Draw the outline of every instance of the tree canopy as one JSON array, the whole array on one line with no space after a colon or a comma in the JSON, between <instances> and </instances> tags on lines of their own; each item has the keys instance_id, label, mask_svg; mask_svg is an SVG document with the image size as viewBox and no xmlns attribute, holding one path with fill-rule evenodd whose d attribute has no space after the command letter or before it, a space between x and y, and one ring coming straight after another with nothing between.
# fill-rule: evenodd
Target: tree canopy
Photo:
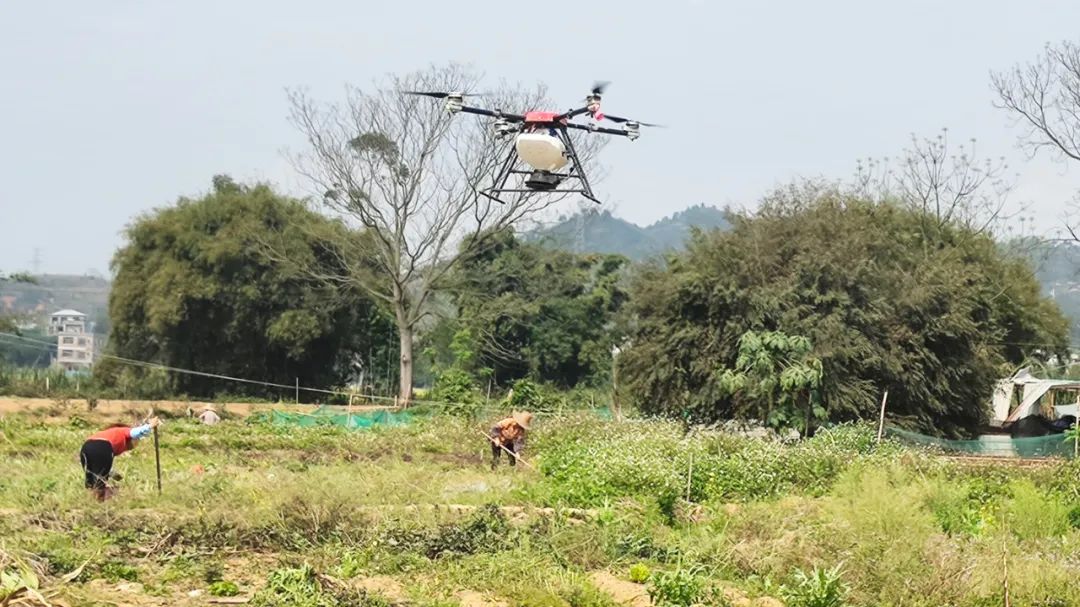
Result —
<instances>
[{"instance_id":1,"label":"tree canopy","mask_svg":"<svg viewBox=\"0 0 1080 607\"><path fill-rule=\"evenodd\" d=\"M352 232L307 210L300 202L277 194L267 185L245 186L220 175L214 179L212 192L198 199L181 199L177 204L140 217L127 230L127 243L116 254L112 263L115 274L109 305L113 328L109 345L118 356L200 371L270 382L291 383L295 377L305 384L332 385L346 376L353 356L386 347L386 337L393 334L392 323L360 289L350 285L331 286L268 260L261 251L262 243L272 232L277 244L312 266L336 273L341 260L322 247L315 234L334 231L336 238L363 239L363 234ZM258 385L226 384L200 376L176 375L175 379L178 392L204 395L227 389L231 392L260 392Z\"/></svg>"},{"instance_id":2,"label":"tree canopy","mask_svg":"<svg viewBox=\"0 0 1080 607\"><path fill-rule=\"evenodd\" d=\"M817 183L785 188L764 201L757 214L733 215L733 231L695 234L685 252L643 269L634 280L631 299L635 320L631 347L620 356L620 374L631 398L646 412L687 415L704 421L738 416L764 419L764 402L735 399L725 375L739 366L740 340L749 331L777 331L806 338L813 347L808 354L821 363L820 415L832 421L874 416L882 390L889 389L890 419L924 431L948 435L973 434L984 420L993 383L1027 358L1066 351L1068 324L1055 305L1043 297L1028 262L1005 254L989 235L950 221L929 223L910 205L870 202Z\"/></svg>"},{"instance_id":3,"label":"tree canopy","mask_svg":"<svg viewBox=\"0 0 1080 607\"><path fill-rule=\"evenodd\" d=\"M520 241L509 228L493 235L483 235L488 244L481 248L462 245L470 250L453 272L451 299L459 314L433 334L433 344L443 360L453 357L478 378L486 376L503 385L524 377L546 381L565 388L605 380L611 368L611 347L618 341L614 319L627 297L619 283L627 259L618 255L576 254Z\"/></svg>"}]
</instances>

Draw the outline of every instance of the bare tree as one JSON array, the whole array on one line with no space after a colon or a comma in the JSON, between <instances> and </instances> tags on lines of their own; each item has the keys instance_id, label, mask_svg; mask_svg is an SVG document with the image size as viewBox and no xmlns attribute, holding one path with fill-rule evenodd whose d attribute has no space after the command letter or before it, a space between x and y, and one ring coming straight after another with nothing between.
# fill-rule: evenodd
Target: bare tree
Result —
<instances>
[{"instance_id":1,"label":"bare tree","mask_svg":"<svg viewBox=\"0 0 1080 607\"><path fill-rule=\"evenodd\" d=\"M1019 143L1033 155L1045 148L1060 160L1080 161L1080 44L1065 40L1057 46L1047 44L1042 54L1034 60L1006 71L992 74L992 85L998 97L997 107L1008 110L1025 129ZM1066 216L1065 223L1072 240L1080 242L1080 231L1076 228L1075 211ZM1080 202L1079 198L1071 203L1075 210Z\"/></svg>"},{"instance_id":2,"label":"bare tree","mask_svg":"<svg viewBox=\"0 0 1080 607\"><path fill-rule=\"evenodd\" d=\"M1005 159L977 158L974 138L954 151L950 146L947 129L943 129L935 138L919 138L912 134L910 145L895 159L867 159L857 161L854 188L858 194L872 198L896 200L920 212L925 221L938 228L950 223L958 223L978 233L995 231L1015 214L1008 211L1009 196L1015 184Z\"/></svg>"},{"instance_id":3,"label":"bare tree","mask_svg":"<svg viewBox=\"0 0 1080 607\"><path fill-rule=\"evenodd\" d=\"M1042 55L1026 65L1018 65L1008 71L992 74L992 83L999 99L997 106L1010 111L1027 128L1021 142L1032 152L1047 148L1067 158L1080 161L1080 45L1066 41L1055 47L1047 44Z\"/></svg>"},{"instance_id":4,"label":"bare tree","mask_svg":"<svg viewBox=\"0 0 1080 607\"><path fill-rule=\"evenodd\" d=\"M486 246L490 235L547 209L560 200L560 195L523 194L498 204L476 192L492 181L513 141L498 139L487 120L464 114L452 115L432 99L401 94L404 90L475 91L479 79L461 67L448 66L390 78L389 85L369 93L349 87L344 103L319 104L300 92L290 92L291 118L307 140L306 151L294 158L295 167L314 189L313 203L351 229L324 235L327 250L344 270L334 276L307 267L312 276L332 283L358 285L387 306L394 316L400 340L400 400L406 404L412 398L413 340L418 324L430 313L433 294L444 287L448 273L460 259ZM485 105L514 112L544 106L544 88L527 91L505 85L485 98ZM599 137L577 146L585 163L599 147Z\"/></svg>"}]
</instances>

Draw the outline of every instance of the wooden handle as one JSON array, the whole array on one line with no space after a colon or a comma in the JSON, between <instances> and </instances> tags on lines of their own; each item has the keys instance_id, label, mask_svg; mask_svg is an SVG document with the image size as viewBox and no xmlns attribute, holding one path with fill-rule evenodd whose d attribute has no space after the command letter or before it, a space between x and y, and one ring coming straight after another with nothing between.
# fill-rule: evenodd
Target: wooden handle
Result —
<instances>
[{"instance_id":1,"label":"wooden handle","mask_svg":"<svg viewBox=\"0 0 1080 607\"><path fill-rule=\"evenodd\" d=\"M157 483L157 490L160 496L162 492L161 470L160 459L160 455L158 433L157 427L153 427L153 431L156 467Z\"/></svg>"}]
</instances>

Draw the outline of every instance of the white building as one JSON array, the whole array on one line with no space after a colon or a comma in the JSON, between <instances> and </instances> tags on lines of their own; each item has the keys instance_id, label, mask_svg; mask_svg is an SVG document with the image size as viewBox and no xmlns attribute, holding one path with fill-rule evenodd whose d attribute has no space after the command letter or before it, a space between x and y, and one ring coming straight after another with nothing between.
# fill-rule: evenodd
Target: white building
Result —
<instances>
[{"instance_id":1,"label":"white building","mask_svg":"<svg viewBox=\"0 0 1080 607\"><path fill-rule=\"evenodd\" d=\"M53 363L68 370L89 368L93 364L94 352L94 336L88 325L86 315L75 310L65 309L52 314L48 328L48 335L57 337L57 350Z\"/></svg>"}]
</instances>

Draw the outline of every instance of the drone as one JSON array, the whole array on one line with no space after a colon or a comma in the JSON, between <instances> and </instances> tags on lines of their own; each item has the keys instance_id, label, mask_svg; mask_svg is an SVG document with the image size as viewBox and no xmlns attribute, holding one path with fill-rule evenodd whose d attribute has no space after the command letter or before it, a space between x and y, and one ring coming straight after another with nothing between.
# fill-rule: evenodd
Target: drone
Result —
<instances>
[{"instance_id":1,"label":"drone","mask_svg":"<svg viewBox=\"0 0 1080 607\"><path fill-rule=\"evenodd\" d=\"M514 134L514 143L502 164L492 187L478 192L497 202L506 204L498 195L508 193L577 193L596 203L600 203L594 194L569 134L570 129L615 136L622 136L633 142L639 137L641 126L658 127L658 125L601 113L601 97L608 83L596 83L586 98L584 106L563 112L543 111L528 111L523 114L508 113L498 109L493 110L465 105L463 100L471 93L453 92L404 91L405 94L425 96L444 100L446 111L451 114L462 112L494 118L492 128L500 141ZM620 124L622 128L600 127L597 122L602 120ZM571 120L587 114L593 121L585 124ZM516 187L507 183L515 176L524 176ZM529 169L519 168L523 160Z\"/></svg>"}]
</instances>

